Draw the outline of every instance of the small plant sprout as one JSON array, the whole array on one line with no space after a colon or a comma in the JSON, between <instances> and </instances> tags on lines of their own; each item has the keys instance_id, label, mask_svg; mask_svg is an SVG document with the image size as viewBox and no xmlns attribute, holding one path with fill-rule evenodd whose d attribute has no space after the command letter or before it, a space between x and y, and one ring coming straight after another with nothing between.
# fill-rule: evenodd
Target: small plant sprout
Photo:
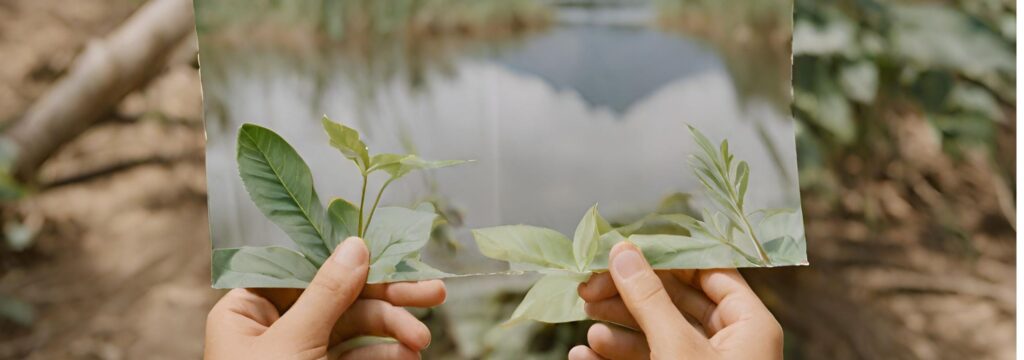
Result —
<instances>
[{"instance_id":1,"label":"small plant sprout","mask_svg":"<svg viewBox=\"0 0 1024 360\"><path fill-rule=\"evenodd\" d=\"M750 240L756 250L761 265L771 266L772 262L768 254L759 240L748 216L744 211L744 201L748 187L750 171L748 163L742 160L734 162L734 155L730 153L727 139L722 141L717 150L707 138L693 126L689 126L690 132L703 153L691 155L690 165L697 178L705 188L705 192L720 208L729 221L729 225L723 225L718 222L718 213L710 215L705 211L704 221L699 223L704 231L709 235L713 234L726 239L731 239L723 235L729 231L726 227L738 226L740 231Z\"/></svg>"},{"instance_id":2,"label":"small plant sprout","mask_svg":"<svg viewBox=\"0 0 1024 360\"><path fill-rule=\"evenodd\" d=\"M285 232L297 246L299 252L279 246L215 249L213 256L213 280L215 288L258 287L287 287L304 288L334 248L348 236L359 236L364 238L370 251L371 261L368 283L409 281L444 277L448 274L427 265L419 260L419 251L428 242L437 212L428 204L412 209L397 207L378 207L381 198L388 185L414 171L459 165L466 161L426 161L413 154L371 154L357 131L329 119L325 116L322 123L332 145L356 165L362 177L361 194L358 207L345 199L335 198L324 208L315 190L310 169L291 145L273 131L253 124L243 124L238 133L237 157L240 177L253 202L265 216ZM367 186L371 173L382 171L389 176L377 193L373 205L366 209Z\"/></svg>"},{"instance_id":3,"label":"small plant sprout","mask_svg":"<svg viewBox=\"0 0 1024 360\"><path fill-rule=\"evenodd\" d=\"M615 244L622 241L632 242L640 248L648 262L656 269L692 269L806 264L805 244L800 210L768 209L745 213L744 201L750 177L750 169L746 161L737 161L724 140L716 150L706 137L691 126L690 131L702 152L692 157L690 165L703 187L704 192L720 209L703 211L703 220L683 213L656 213L630 224L614 227L599 214L596 205L586 212L571 240L554 230L524 225L502 226L474 230L473 234L482 253L488 257L509 262L512 270L533 270L546 274L529 291L508 322L514 322L524 319L553 323L584 320L583 303L576 292L578 284L587 280L592 273L606 271L608 267L608 253ZM641 230L659 227L647 226L655 223L675 225L684 234L651 234ZM757 255L752 255L736 242L745 238L750 240Z\"/></svg>"}]
</instances>

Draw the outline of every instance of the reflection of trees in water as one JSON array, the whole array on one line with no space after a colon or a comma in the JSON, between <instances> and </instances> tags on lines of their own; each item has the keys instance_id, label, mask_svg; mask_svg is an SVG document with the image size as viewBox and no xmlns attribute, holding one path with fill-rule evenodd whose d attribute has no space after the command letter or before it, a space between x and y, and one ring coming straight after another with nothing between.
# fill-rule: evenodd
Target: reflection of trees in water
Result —
<instances>
[{"instance_id":1,"label":"reflection of trees in water","mask_svg":"<svg viewBox=\"0 0 1024 360\"><path fill-rule=\"evenodd\" d=\"M788 111L790 102L792 11L792 0L731 1L709 0L656 0L659 26L670 31L678 31L704 39L722 53L741 98L762 98L768 100L780 109Z\"/></svg>"},{"instance_id":2,"label":"reflection of trees in water","mask_svg":"<svg viewBox=\"0 0 1024 360\"><path fill-rule=\"evenodd\" d=\"M330 75L341 74L361 100L356 110L361 127L366 129L379 109L392 102L386 90L394 81L401 81L416 93L422 91L434 76L451 77L457 74L453 63L459 56L492 52L515 44L526 35L548 25L551 19L551 9L535 0L397 0L391 1L337 0L275 1L222 0L197 2L197 20L204 63L204 76L220 77L221 68L243 66L239 58L270 57L304 71L315 81L310 106L314 109L321 109Z\"/></svg>"},{"instance_id":3,"label":"reflection of trees in water","mask_svg":"<svg viewBox=\"0 0 1024 360\"><path fill-rule=\"evenodd\" d=\"M665 29L696 36L707 41L722 54L740 100L746 102L755 99L767 99L778 111L788 114L791 101L791 72L792 0L730 1L708 0L655 0L659 25ZM758 135L772 159L784 184L796 181L786 172L780 145L775 143L767 132L765 121L759 120L754 124Z\"/></svg>"}]
</instances>

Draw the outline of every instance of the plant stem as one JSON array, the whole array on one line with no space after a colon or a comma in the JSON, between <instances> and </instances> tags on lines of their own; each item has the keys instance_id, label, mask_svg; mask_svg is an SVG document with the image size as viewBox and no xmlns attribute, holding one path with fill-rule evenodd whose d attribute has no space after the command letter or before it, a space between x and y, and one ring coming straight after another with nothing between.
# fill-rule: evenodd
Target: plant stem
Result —
<instances>
[{"instance_id":1,"label":"plant stem","mask_svg":"<svg viewBox=\"0 0 1024 360\"><path fill-rule=\"evenodd\" d=\"M748 234L756 249L762 261L767 265L771 266L771 261L767 253L757 238L753 228L745 214L741 217L747 229Z\"/></svg>"},{"instance_id":2,"label":"plant stem","mask_svg":"<svg viewBox=\"0 0 1024 360\"><path fill-rule=\"evenodd\" d=\"M358 217L357 237L363 238L363 210L365 201L368 178L368 175L364 173L363 178Z\"/></svg>"},{"instance_id":3,"label":"plant stem","mask_svg":"<svg viewBox=\"0 0 1024 360\"><path fill-rule=\"evenodd\" d=\"M369 227L372 220L375 212L381 199L383 193L388 186L396 178L389 178L382 186L379 191L373 204L366 223L365 225L366 229L361 230L364 232Z\"/></svg>"},{"instance_id":4,"label":"plant stem","mask_svg":"<svg viewBox=\"0 0 1024 360\"><path fill-rule=\"evenodd\" d=\"M758 239L750 222L740 203L741 199L739 194L732 185L734 182L731 169L727 169L725 173L721 173L728 184L726 187L729 197L735 212L742 221L751 240L763 264L770 266L771 262L770 258Z\"/></svg>"}]
</instances>

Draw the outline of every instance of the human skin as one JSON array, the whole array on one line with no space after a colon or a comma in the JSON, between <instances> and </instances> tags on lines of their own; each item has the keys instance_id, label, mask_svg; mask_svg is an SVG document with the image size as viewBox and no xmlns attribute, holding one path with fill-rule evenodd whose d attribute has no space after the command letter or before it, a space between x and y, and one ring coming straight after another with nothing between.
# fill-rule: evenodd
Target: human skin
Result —
<instances>
[{"instance_id":1,"label":"human skin","mask_svg":"<svg viewBox=\"0 0 1024 360\"><path fill-rule=\"evenodd\" d=\"M230 359L292 359L296 360L336 358L345 359L419 359L419 351L430 345L430 332L426 326L402 307L432 307L444 302L446 291L443 282L438 280L415 282L365 285L369 267L369 253L362 239L351 237L338 246L330 257L321 267L306 289L235 289L226 294L213 308L207 318L204 358L209 360ZM378 336L394 338L397 342L363 347L340 354L332 353L332 347L357 336Z\"/></svg>"},{"instance_id":2,"label":"human skin","mask_svg":"<svg viewBox=\"0 0 1024 360\"><path fill-rule=\"evenodd\" d=\"M569 353L569 360L627 359L782 359L783 332L780 325L735 269L654 271L634 245L623 241L611 250L609 271L594 275L577 290L584 301L587 314L594 319L618 325L597 323L588 330L588 346L575 346Z\"/></svg>"}]
</instances>

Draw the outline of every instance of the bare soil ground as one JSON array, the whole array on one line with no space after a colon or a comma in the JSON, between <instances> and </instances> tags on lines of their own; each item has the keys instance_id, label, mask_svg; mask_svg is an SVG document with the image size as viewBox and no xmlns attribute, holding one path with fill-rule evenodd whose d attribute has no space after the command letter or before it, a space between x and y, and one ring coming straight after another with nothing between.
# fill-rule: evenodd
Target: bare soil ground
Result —
<instances>
[{"instance_id":1,"label":"bare soil ground","mask_svg":"<svg viewBox=\"0 0 1024 360\"><path fill-rule=\"evenodd\" d=\"M42 191L17 205L17 212L45 219L36 244L23 254L0 253L0 292L35 305L37 319L30 329L3 322L0 327L0 358L179 359L200 357L205 314L220 294L209 287L209 249L199 74L190 64L176 64L146 88L125 100L115 114L66 147L42 169ZM0 53L4 54L4 65L0 67L0 120L7 121L18 117L62 75L88 40L106 34L120 24L141 2L133 0L90 0L62 1L15 0L0 2Z\"/></svg>"}]
</instances>

